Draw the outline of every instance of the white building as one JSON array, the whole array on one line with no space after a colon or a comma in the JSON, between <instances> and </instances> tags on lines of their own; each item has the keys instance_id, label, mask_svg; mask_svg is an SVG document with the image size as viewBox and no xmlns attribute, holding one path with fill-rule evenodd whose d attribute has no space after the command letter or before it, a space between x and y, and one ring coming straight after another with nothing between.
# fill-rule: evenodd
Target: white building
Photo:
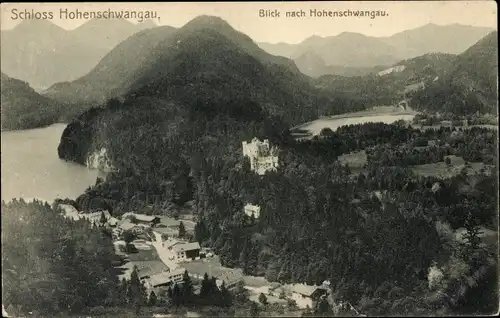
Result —
<instances>
[{"instance_id":1,"label":"white building","mask_svg":"<svg viewBox=\"0 0 500 318\"><path fill-rule=\"evenodd\" d=\"M163 272L153 275L146 279L146 287L149 288L166 287L178 283L182 282L183 276L185 269L183 268L178 268L171 271Z\"/></svg>"},{"instance_id":2,"label":"white building","mask_svg":"<svg viewBox=\"0 0 500 318\"><path fill-rule=\"evenodd\" d=\"M278 166L278 156L275 155L275 149L272 149L269 143L269 140L260 141L259 139L253 138L251 142L242 141L243 151L243 155L248 157L250 160L251 170L254 171L260 175L264 175L266 171L275 171Z\"/></svg>"},{"instance_id":3,"label":"white building","mask_svg":"<svg viewBox=\"0 0 500 318\"><path fill-rule=\"evenodd\" d=\"M169 259L177 263L183 262L187 261L200 259L200 246L198 242L187 243L181 241L173 242L173 240L168 240L163 244L167 246L167 249L170 255Z\"/></svg>"},{"instance_id":4,"label":"white building","mask_svg":"<svg viewBox=\"0 0 500 318\"><path fill-rule=\"evenodd\" d=\"M246 204L244 207L244 213L250 217L253 215L256 219L258 219L260 215L260 206L250 204Z\"/></svg>"}]
</instances>

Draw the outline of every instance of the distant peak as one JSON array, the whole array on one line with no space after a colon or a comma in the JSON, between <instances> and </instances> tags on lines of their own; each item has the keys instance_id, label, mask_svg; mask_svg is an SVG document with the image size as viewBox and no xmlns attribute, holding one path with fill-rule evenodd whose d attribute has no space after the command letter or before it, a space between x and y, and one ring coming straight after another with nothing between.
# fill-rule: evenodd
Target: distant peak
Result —
<instances>
[{"instance_id":1,"label":"distant peak","mask_svg":"<svg viewBox=\"0 0 500 318\"><path fill-rule=\"evenodd\" d=\"M127 25L133 25L133 23L125 19L91 19L86 22L77 28L77 29L82 28L86 28L105 27L121 27Z\"/></svg>"},{"instance_id":2,"label":"distant peak","mask_svg":"<svg viewBox=\"0 0 500 318\"><path fill-rule=\"evenodd\" d=\"M337 36L340 37L365 37L367 36L359 33L346 31L341 33Z\"/></svg>"},{"instance_id":3,"label":"distant peak","mask_svg":"<svg viewBox=\"0 0 500 318\"><path fill-rule=\"evenodd\" d=\"M14 29L20 29L18 30L35 28L39 30L44 29L65 30L48 20L23 20L22 22L17 25Z\"/></svg>"},{"instance_id":4,"label":"distant peak","mask_svg":"<svg viewBox=\"0 0 500 318\"><path fill-rule=\"evenodd\" d=\"M151 27L156 27L158 26L152 19L148 19L138 23L137 25L142 27L153 28Z\"/></svg>"},{"instance_id":5,"label":"distant peak","mask_svg":"<svg viewBox=\"0 0 500 318\"><path fill-rule=\"evenodd\" d=\"M186 25L215 25L226 26L230 27L230 26L226 21L221 18L216 16L202 15L197 17L196 17L187 23Z\"/></svg>"}]
</instances>

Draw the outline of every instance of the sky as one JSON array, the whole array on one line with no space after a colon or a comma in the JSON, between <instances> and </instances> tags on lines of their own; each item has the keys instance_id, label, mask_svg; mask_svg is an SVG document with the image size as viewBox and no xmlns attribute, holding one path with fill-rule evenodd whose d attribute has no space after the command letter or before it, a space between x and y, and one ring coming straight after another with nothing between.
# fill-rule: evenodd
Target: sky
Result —
<instances>
[{"instance_id":1,"label":"sky","mask_svg":"<svg viewBox=\"0 0 500 318\"><path fill-rule=\"evenodd\" d=\"M16 13L33 10L40 13L44 12L52 14L51 22L65 29L73 29L86 22L86 19L68 19L60 16L60 10L87 12L104 10L123 11L141 11L156 12L157 16L154 20L156 24L180 27L195 17L201 15L211 15L218 16L225 20L234 28L246 34L256 41L275 43L280 42L297 43L313 35L324 36L332 36L345 32L354 32L372 36L388 36L406 30L432 23L439 25L457 24L497 28L497 7L495 1L368 1L351 1L347 2L265 2L183 3L24 3L1 3L1 29L9 29L21 22L20 16ZM364 10L384 11L387 16L367 17L326 17L310 16L310 10L326 11ZM260 13L275 10L280 13L280 17L261 17ZM305 17L286 17L286 12L305 11Z\"/></svg>"}]
</instances>

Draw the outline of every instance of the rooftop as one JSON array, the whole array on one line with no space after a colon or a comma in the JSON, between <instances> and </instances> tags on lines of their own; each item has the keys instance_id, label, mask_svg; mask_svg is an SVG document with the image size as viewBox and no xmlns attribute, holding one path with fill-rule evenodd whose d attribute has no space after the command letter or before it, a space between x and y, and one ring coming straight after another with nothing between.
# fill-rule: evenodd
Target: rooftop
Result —
<instances>
[{"instance_id":1,"label":"rooftop","mask_svg":"<svg viewBox=\"0 0 500 318\"><path fill-rule=\"evenodd\" d=\"M292 285L292 291L299 294L310 297L316 290L324 290L324 288L322 288L319 286L311 286L303 284L296 284Z\"/></svg>"},{"instance_id":2,"label":"rooftop","mask_svg":"<svg viewBox=\"0 0 500 318\"><path fill-rule=\"evenodd\" d=\"M172 277L178 275L183 275L185 270L186 269L180 268L179 268L169 272L164 272L150 276L149 281L152 286L157 286L172 282Z\"/></svg>"},{"instance_id":3,"label":"rooftop","mask_svg":"<svg viewBox=\"0 0 500 318\"><path fill-rule=\"evenodd\" d=\"M176 253L181 252L193 250L200 249L200 246L198 242L192 242L194 243L177 244L172 247L173 251L178 252Z\"/></svg>"},{"instance_id":4,"label":"rooftop","mask_svg":"<svg viewBox=\"0 0 500 318\"><path fill-rule=\"evenodd\" d=\"M161 224L162 225L169 227L178 227L181 221L180 220L176 220L172 218L164 216L162 216L158 218L160 220L158 225L157 226Z\"/></svg>"},{"instance_id":5,"label":"rooftop","mask_svg":"<svg viewBox=\"0 0 500 318\"><path fill-rule=\"evenodd\" d=\"M153 231L158 233L161 234L178 234L178 231L179 230L168 227L156 227L152 228Z\"/></svg>"},{"instance_id":6,"label":"rooftop","mask_svg":"<svg viewBox=\"0 0 500 318\"><path fill-rule=\"evenodd\" d=\"M159 219L159 218L155 216L151 216L140 214L135 214L135 218L139 221L146 222L151 222L155 220L155 219Z\"/></svg>"},{"instance_id":7,"label":"rooftop","mask_svg":"<svg viewBox=\"0 0 500 318\"><path fill-rule=\"evenodd\" d=\"M136 225L130 222L125 222L119 225L120 227L121 228L126 231L129 230L133 229Z\"/></svg>"},{"instance_id":8,"label":"rooftop","mask_svg":"<svg viewBox=\"0 0 500 318\"><path fill-rule=\"evenodd\" d=\"M230 284L234 282L239 281L243 279L243 276L239 271L230 270L226 271L215 277L218 279L225 282L226 284Z\"/></svg>"},{"instance_id":9,"label":"rooftop","mask_svg":"<svg viewBox=\"0 0 500 318\"><path fill-rule=\"evenodd\" d=\"M163 262L159 261L144 261L137 265L139 278L142 278L147 276L151 276L162 273L163 272L167 272L168 268Z\"/></svg>"}]
</instances>

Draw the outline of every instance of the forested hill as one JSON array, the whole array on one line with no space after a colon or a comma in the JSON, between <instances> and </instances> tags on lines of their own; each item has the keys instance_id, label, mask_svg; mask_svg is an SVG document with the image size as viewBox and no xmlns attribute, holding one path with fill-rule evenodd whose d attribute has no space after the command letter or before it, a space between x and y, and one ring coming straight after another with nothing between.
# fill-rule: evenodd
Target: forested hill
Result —
<instances>
[{"instance_id":1,"label":"forested hill","mask_svg":"<svg viewBox=\"0 0 500 318\"><path fill-rule=\"evenodd\" d=\"M391 66L380 69L376 72L366 75L349 77L333 75L325 75L313 80L317 88L333 92L340 91L349 96L356 96L364 101L366 106L393 105L405 98L404 92L409 88L421 84L428 85L435 80L440 78L450 71L450 68L457 57L453 54L437 53L432 53L401 61Z\"/></svg>"},{"instance_id":2,"label":"forested hill","mask_svg":"<svg viewBox=\"0 0 500 318\"><path fill-rule=\"evenodd\" d=\"M363 104L354 97L343 97L338 93L320 91L312 85L309 78L298 71L293 61L282 57L275 57L263 51L247 36L233 29L229 24L217 17L200 16L176 31L168 28L158 28L144 31L129 38L112 51L86 76L74 82L54 85L46 94L52 98L71 105L73 109L84 110L100 104L113 97L121 98L142 96L159 98L178 102L189 107L200 107L205 104L230 105L235 108L235 100L246 99L256 103L271 114L282 116L289 123L296 123L317 117L318 113L323 114L337 113L362 108Z\"/></svg>"},{"instance_id":3,"label":"forested hill","mask_svg":"<svg viewBox=\"0 0 500 318\"><path fill-rule=\"evenodd\" d=\"M58 120L60 110L60 106L55 102L45 97L40 95L31 88L28 83L10 77L1 72L1 126L2 130L6 130L29 129L52 124Z\"/></svg>"},{"instance_id":4,"label":"forested hill","mask_svg":"<svg viewBox=\"0 0 500 318\"><path fill-rule=\"evenodd\" d=\"M451 66L446 76L443 77L417 94L413 99L415 106L421 109L425 109L435 112L462 114L472 114L477 112L497 114L498 90L498 34L495 30L457 57Z\"/></svg>"}]
</instances>

